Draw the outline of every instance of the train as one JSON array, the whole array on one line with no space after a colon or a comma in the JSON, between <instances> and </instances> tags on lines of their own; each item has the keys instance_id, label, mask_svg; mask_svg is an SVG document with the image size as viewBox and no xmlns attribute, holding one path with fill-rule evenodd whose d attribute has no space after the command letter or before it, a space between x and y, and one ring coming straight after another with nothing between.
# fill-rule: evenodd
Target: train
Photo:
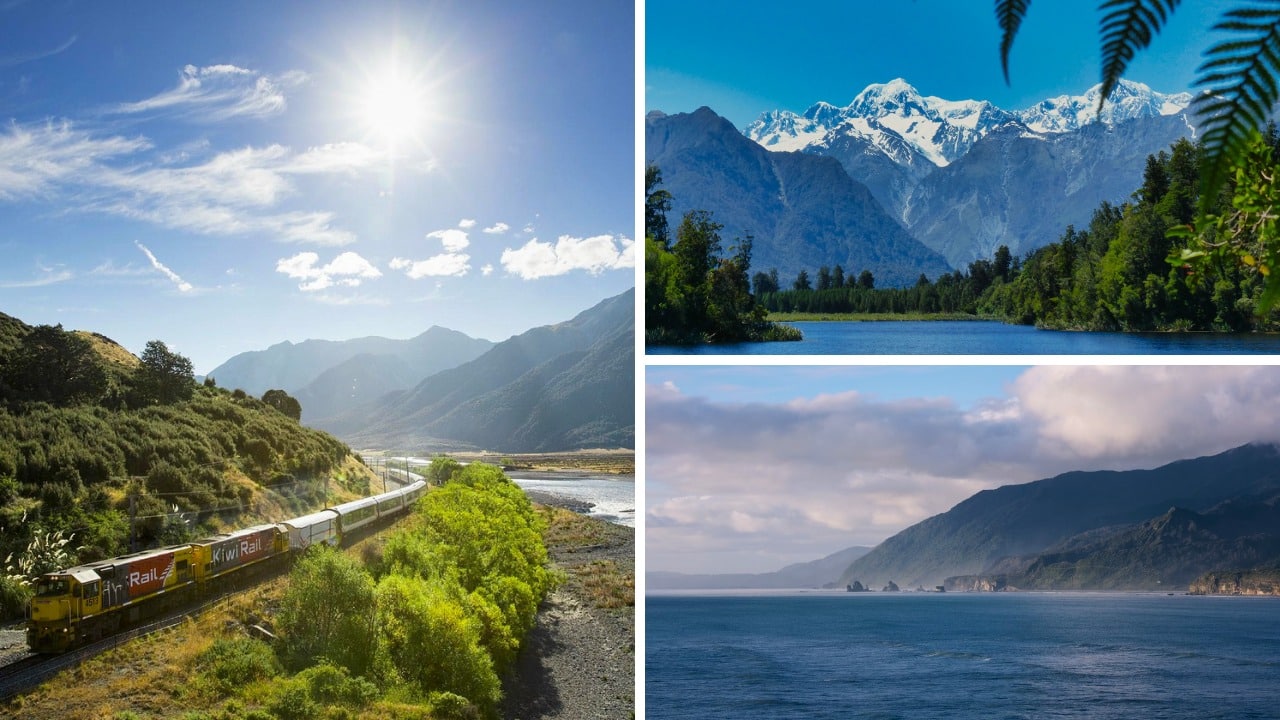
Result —
<instances>
[{"instance_id":1,"label":"train","mask_svg":"<svg viewBox=\"0 0 1280 720\"><path fill-rule=\"evenodd\" d=\"M425 491L427 482L420 480L402 488L341 504L279 523L259 525L183 544L137 552L42 575L34 584L35 591L27 610L27 644L34 653L58 653L112 634L125 627L170 608L181 607L200 596L234 582L248 580L259 571L293 558L315 545L338 546L359 529L408 510Z\"/></svg>"}]
</instances>

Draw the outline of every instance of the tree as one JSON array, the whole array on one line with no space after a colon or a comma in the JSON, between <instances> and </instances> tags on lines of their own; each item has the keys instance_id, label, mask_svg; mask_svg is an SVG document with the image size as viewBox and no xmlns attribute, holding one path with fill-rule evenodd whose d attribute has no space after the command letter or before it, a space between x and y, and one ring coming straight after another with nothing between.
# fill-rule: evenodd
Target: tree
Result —
<instances>
[{"instance_id":1,"label":"tree","mask_svg":"<svg viewBox=\"0 0 1280 720\"><path fill-rule=\"evenodd\" d=\"M646 188L645 217L645 233L647 238L652 238L662 244L664 248L669 248L669 233L666 214L671 208L671 195L668 191L656 188L662 183L661 173L657 165L647 165L645 179Z\"/></svg>"},{"instance_id":2,"label":"tree","mask_svg":"<svg viewBox=\"0 0 1280 720\"><path fill-rule=\"evenodd\" d=\"M1247 207L1250 202L1267 199L1274 177L1273 166L1257 161L1267 140L1260 132L1280 97L1280 2L1244 3L1225 12L1214 30L1232 32L1232 37L1205 50L1196 85L1201 91L1191 104L1200 119L1199 133L1204 153L1195 221L1169 230L1173 237L1187 238L1192 245L1168 257L1169 263L1195 270L1197 258L1232 256L1238 265L1256 270L1262 276L1265 289L1256 309L1264 314L1280 296L1280 272L1271 273L1269 264L1258 263L1259 255L1280 258L1280 228L1267 220L1276 206ZM1138 51L1145 49L1179 5L1181 0L1104 0L1101 5L1102 75L1099 111ZM1029 0L995 0L997 22L1002 31L1000 49L1005 78L1008 83L1008 58L1015 36L1030 5ZM1247 189L1234 197L1235 221L1214 213L1222 190L1233 179ZM1222 231L1250 231L1250 239L1236 242Z\"/></svg>"},{"instance_id":3,"label":"tree","mask_svg":"<svg viewBox=\"0 0 1280 720\"><path fill-rule=\"evenodd\" d=\"M753 295L759 296L768 293L776 292L779 290L776 277L776 268L772 275L762 272L756 272L752 278Z\"/></svg>"},{"instance_id":4,"label":"tree","mask_svg":"<svg viewBox=\"0 0 1280 720\"><path fill-rule=\"evenodd\" d=\"M806 270L801 269L793 283L793 290L811 290L812 288L809 277Z\"/></svg>"},{"instance_id":5,"label":"tree","mask_svg":"<svg viewBox=\"0 0 1280 720\"><path fill-rule=\"evenodd\" d=\"M342 553L321 547L309 550L294 568L277 618L282 632L284 655L292 666L301 667L323 657L357 675L365 674L371 667L376 649L374 580L354 559Z\"/></svg>"},{"instance_id":6,"label":"tree","mask_svg":"<svg viewBox=\"0 0 1280 720\"><path fill-rule=\"evenodd\" d=\"M830 269L824 265L819 268L817 279L817 291L829 290L834 286Z\"/></svg>"},{"instance_id":7,"label":"tree","mask_svg":"<svg viewBox=\"0 0 1280 720\"><path fill-rule=\"evenodd\" d=\"M88 340L74 333L63 330L62 326L39 325L33 328L7 361L0 359L0 390L20 400L48 402L55 405L69 405L98 402L107 392L108 380L100 359Z\"/></svg>"},{"instance_id":8,"label":"tree","mask_svg":"<svg viewBox=\"0 0 1280 720\"><path fill-rule=\"evenodd\" d=\"M843 288L845 283L845 276L844 271L841 265L837 264L833 270L831 284L833 288L838 289Z\"/></svg>"},{"instance_id":9,"label":"tree","mask_svg":"<svg viewBox=\"0 0 1280 720\"><path fill-rule=\"evenodd\" d=\"M141 358L141 365L135 375L135 389L141 404L171 404L191 398L195 388L193 368L190 360L181 355L170 351L163 341L153 340L147 343Z\"/></svg>"},{"instance_id":10,"label":"tree","mask_svg":"<svg viewBox=\"0 0 1280 720\"><path fill-rule=\"evenodd\" d=\"M875 285L874 277L872 273L869 269L865 269L858 275L858 286L865 289L874 289Z\"/></svg>"},{"instance_id":11,"label":"tree","mask_svg":"<svg viewBox=\"0 0 1280 720\"><path fill-rule=\"evenodd\" d=\"M283 390L272 389L266 392L262 397L263 402L279 411L288 417L296 421L300 421L301 417L301 408L298 400L290 396Z\"/></svg>"}]
</instances>

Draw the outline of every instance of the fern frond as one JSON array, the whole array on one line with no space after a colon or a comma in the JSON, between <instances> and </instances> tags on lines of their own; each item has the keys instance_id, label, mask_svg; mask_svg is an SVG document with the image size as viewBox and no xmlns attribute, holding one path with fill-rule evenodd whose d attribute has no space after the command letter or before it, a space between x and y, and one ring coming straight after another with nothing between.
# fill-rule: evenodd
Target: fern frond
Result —
<instances>
[{"instance_id":1,"label":"fern frond","mask_svg":"<svg viewBox=\"0 0 1280 720\"><path fill-rule=\"evenodd\" d=\"M1009 84L1008 60L1014 39L1032 0L995 0L995 10L999 26L1003 31L1000 48L1002 67L1006 83Z\"/></svg>"},{"instance_id":2,"label":"fern frond","mask_svg":"<svg viewBox=\"0 0 1280 720\"><path fill-rule=\"evenodd\" d=\"M1180 3L1180 0L1105 0L1098 10L1106 13L1101 21L1100 31L1102 44L1102 84L1097 112L1101 113L1106 100L1115 88L1137 51L1145 49Z\"/></svg>"},{"instance_id":3,"label":"fern frond","mask_svg":"<svg viewBox=\"0 0 1280 720\"><path fill-rule=\"evenodd\" d=\"M1213 30L1233 33L1233 37L1214 46L1205 53L1206 60L1200 67L1196 87L1205 89L1192 103L1199 120L1205 152L1200 203L1202 213L1206 212L1216 199L1231 169L1247 149L1250 133L1263 125L1280 95L1280 0L1265 0L1262 4L1228 11Z\"/></svg>"}]
</instances>

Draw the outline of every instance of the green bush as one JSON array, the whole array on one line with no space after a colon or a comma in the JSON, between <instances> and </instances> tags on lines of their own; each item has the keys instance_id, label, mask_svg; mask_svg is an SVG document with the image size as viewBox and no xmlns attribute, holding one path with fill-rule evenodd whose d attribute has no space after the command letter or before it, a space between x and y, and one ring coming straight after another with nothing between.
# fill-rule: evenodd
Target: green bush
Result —
<instances>
[{"instance_id":1,"label":"green bush","mask_svg":"<svg viewBox=\"0 0 1280 720\"><path fill-rule=\"evenodd\" d=\"M252 682L274 677L280 674L282 668L268 644L245 636L217 640L197 658L196 667L215 682L220 692L226 694Z\"/></svg>"},{"instance_id":2,"label":"green bush","mask_svg":"<svg viewBox=\"0 0 1280 720\"><path fill-rule=\"evenodd\" d=\"M32 595L32 591L25 585L14 578L6 575L0 575L0 618L7 620L17 619L24 616L26 606Z\"/></svg>"},{"instance_id":3,"label":"green bush","mask_svg":"<svg viewBox=\"0 0 1280 720\"><path fill-rule=\"evenodd\" d=\"M372 577L354 560L342 553L326 548L314 548L303 557L293 569L277 620L282 634L282 654L290 667L305 667L319 658L326 658L355 675L364 675L369 671L376 653L377 634L374 628L374 583Z\"/></svg>"},{"instance_id":4,"label":"green bush","mask_svg":"<svg viewBox=\"0 0 1280 720\"><path fill-rule=\"evenodd\" d=\"M457 694L487 713L495 709L500 698L500 683L491 657L481 646L480 628L454 596L456 592L438 582L392 575L383 579L377 586L377 605L380 630L385 643L384 650L399 676L425 693L439 691Z\"/></svg>"}]
</instances>

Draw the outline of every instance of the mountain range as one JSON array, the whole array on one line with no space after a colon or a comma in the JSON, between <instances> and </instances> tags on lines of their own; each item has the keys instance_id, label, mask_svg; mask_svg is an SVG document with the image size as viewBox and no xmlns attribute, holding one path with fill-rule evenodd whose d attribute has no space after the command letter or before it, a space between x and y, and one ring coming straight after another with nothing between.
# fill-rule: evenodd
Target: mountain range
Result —
<instances>
[{"instance_id":1,"label":"mountain range","mask_svg":"<svg viewBox=\"0 0 1280 720\"><path fill-rule=\"evenodd\" d=\"M455 331L435 327L408 341L367 338L342 342L308 340L300 344L280 343L266 350L238 355L210 373L221 386L245 388L252 383L285 389L301 402L304 423L331 433L353 446L439 451L486 448L503 452L535 452L634 446L634 289L603 301L563 323L534 328L500 343L472 339Z\"/></svg>"},{"instance_id":2,"label":"mountain range","mask_svg":"<svg viewBox=\"0 0 1280 720\"><path fill-rule=\"evenodd\" d=\"M979 492L948 511L904 529L849 565L836 581L842 585L857 580L874 588L893 579L904 587L948 584L963 589L997 589L1003 586L1048 589L1184 589L1193 578L1213 570L1271 566L1280 563L1280 448L1270 445L1247 445L1213 456L1179 461L1151 470L1073 472L1046 479Z\"/></svg>"},{"instance_id":3,"label":"mountain range","mask_svg":"<svg viewBox=\"0 0 1280 720\"><path fill-rule=\"evenodd\" d=\"M646 587L651 590L728 589L775 589L820 588L832 585L834 579L851 563L871 550L867 547L853 546L814 561L791 564L777 571L764 573L696 574L657 571L646 573Z\"/></svg>"},{"instance_id":4,"label":"mountain range","mask_svg":"<svg viewBox=\"0 0 1280 720\"><path fill-rule=\"evenodd\" d=\"M311 423L358 447L411 447L427 445L440 449L486 449L508 452L540 452L602 447L634 447L634 289L603 301L566 322L534 328L491 347L473 360L434 374L413 385Z\"/></svg>"},{"instance_id":5,"label":"mountain range","mask_svg":"<svg viewBox=\"0 0 1280 720\"><path fill-rule=\"evenodd\" d=\"M973 260L989 257L1000 244L1020 255L1058 239L1068 222L1083 226L1101 201L1123 202L1140 182L1146 157L1195 132L1188 110L1190 94L1162 94L1140 83L1122 81L1098 116L1098 86L1080 95L1049 98L1021 111L1009 111L982 100L949 100L923 95L903 79L868 86L844 108L820 101L801 114L783 110L766 111L740 134L775 156L798 155L834 158L848 177L836 183L856 185L832 211L821 200L806 198L803 183L763 182L744 182L780 161L751 157L737 144L720 137L725 130L705 116L710 110L671 116L651 112L646 121L646 160L662 169L665 186L673 195L673 217L693 208L710 209L728 230L755 237L758 270L776 266L784 278L823 265L856 263L871 255L873 273L894 285L914 281L920 272L934 278L933 258L886 226L879 216L889 217L911 240L944 257L948 268L962 269ZM865 246L855 259L835 239L848 240L852 233L833 220L863 200L864 189L879 206L860 213L878 220L852 236ZM795 218L785 233L767 221L781 203ZM818 176L817 166L801 163L807 176Z\"/></svg>"},{"instance_id":6,"label":"mountain range","mask_svg":"<svg viewBox=\"0 0 1280 720\"><path fill-rule=\"evenodd\" d=\"M472 338L462 333L434 325L416 337L400 340L373 336L340 341L311 339L300 343L285 341L263 350L240 353L221 364L208 374L220 387L238 388L257 397L269 389L281 389L295 396L303 407L303 421L309 422L336 414L353 404L368 402L390 391L410 387L428 376L475 359L495 345L492 341Z\"/></svg>"}]
</instances>

